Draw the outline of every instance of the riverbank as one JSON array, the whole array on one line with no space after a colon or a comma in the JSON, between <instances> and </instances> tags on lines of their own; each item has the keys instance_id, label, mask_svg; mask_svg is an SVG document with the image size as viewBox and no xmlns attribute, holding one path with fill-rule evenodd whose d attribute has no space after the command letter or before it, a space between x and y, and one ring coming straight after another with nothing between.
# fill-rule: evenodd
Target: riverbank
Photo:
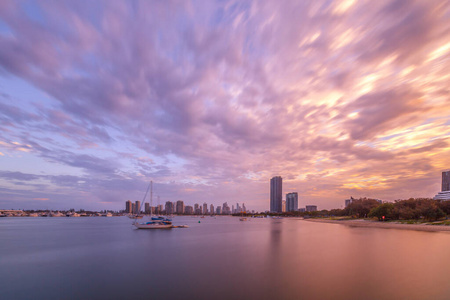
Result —
<instances>
[{"instance_id":1,"label":"riverbank","mask_svg":"<svg viewBox=\"0 0 450 300\"><path fill-rule=\"evenodd\" d=\"M358 227L382 228L389 229L415 230L419 231L438 232L436 231L450 232L450 226L442 225L415 224L406 224L391 222L384 222L361 219L351 220L346 219L342 220L322 219L304 219L309 222L330 223Z\"/></svg>"}]
</instances>

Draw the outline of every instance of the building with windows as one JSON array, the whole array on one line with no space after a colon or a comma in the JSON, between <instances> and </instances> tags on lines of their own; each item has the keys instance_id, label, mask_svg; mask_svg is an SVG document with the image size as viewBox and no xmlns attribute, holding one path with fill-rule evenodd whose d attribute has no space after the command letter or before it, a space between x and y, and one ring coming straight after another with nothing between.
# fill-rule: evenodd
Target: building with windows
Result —
<instances>
[{"instance_id":1,"label":"building with windows","mask_svg":"<svg viewBox=\"0 0 450 300\"><path fill-rule=\"evenodd\" d=\"M208 206L206 202L205 204L204 202L203 207L202 213L206 215L208 212Z\"/></svg>"},{"instance_id":2,"label":"building with windows","mask_svg":"<svg viewBox=\"0 0 450 300\"><path fill-rule=\"evenodd\" d=\"M346 199L345 202L345 207L346 207L350 204L355 200L353 197L350 197L350 199Z\"/></svg>"},{"instance_id":3,"label":"building with windows","mask_svg":"<svg viewBox=\"0 0 450 300\"><path fill-rule=\"evenodd\" d=\"M315 205L306 205L306 212L312 212L317 211L317 206Z\"/></svg>"},{"instance_id":4,"label":"building with windows","mask_svg":"<svg viewBox=\"0 0 450 300\"><path fill-rule=\"evenodd\" d=\"M165 205L165 210L166 214L173 214L174 212L174 210L173 203L169 201L167 201Z\"/></svg>"},{"instance_id":5,"label":"building with windows","mask_svg":"<svg viewBox=\"0 0 450 300\"><path fill-rule=\"evenodd\" d=\"M211 215L214 214L214 206L212 203L210 206L210 213Z\"/></svg>"},{"instance_id":6,"label":"building with windows","mask_svg":"<svg viewBox=\"0 0 450 300\"><path fill-rule=\"evenodd\" d=\"M178 200L176 203L176 213L179 214L183 214L185 211L185 206L183 201L182 200Z\"/></svg>"},{"instance_id":7,"label":"building with windows","mask_svg":"<svg viewBox=\"0 0 450 300\"><path fill-rule=\"evenodd\" d=\"M224 204L223 202L222 210L222 214L231 214L231 210L226 201Z\"/></svg>"},{"instance_id":8,"label":"building with windows","mask_svg":"<svg viewBox=\"0 0 450 300\"><path fill-rule=\"evenodd\" d=\"M145 212L146 214L150 214L150 204L149 203L145 203Z\"/></svg>"},{"instance_id":9,"label":"building with windows","mask_svg":"<svg viewBox=\"0 0 450 300\"><path fill-rule=\"evenodd\" d=\"M432 199L437 200L450 200L450 170L448 170L442 172L442 183L441 192L440 192Z\"/></svg>"},{"instance_id":10,"label":"building with windows","mask_svg":"<svg viewBox=\"0 0 450 300\"><path fill-rule=\"evenodd\" d=\"M185 206L184 213L187 215L192 215L194 212L194 210L192 206Z\"/></svg>"},{"instance_id":11,"label":"building with windows","mask_svg":"<svg viewBox=\"0 0 450 300\"><path fill-rule=\"evenodd\" d=\"M131 213L133 212L132 203L129 199L127 202L126 200L125 210L127 213Z\"/></svg>"},{"instance_id":12,"label":"building with windows","mask_svg":"<svg viewBox=\"0 0 450 300\"><path fill-rule=\"evenodd\" d=\"M270 212L277 212L281 213L282 211L282 177L280 176L274 176L270 181Z\"/></svg>"},{"instance_id":13,"label":"building with windows","mask_svg":"<svg viewBox=\"0 0 450 300\"><path fill-rule=\"evenodd\" d=\"M135 201L135 208L134 212L135 214L139 214L140 212L141 206L141 202L139 201Z\"/></svg>"},{"instance_id":14,"label":"building with windows","mask_svg":"<svg viewBox=\"0 0 450 300\"><path fill-rule=\"evenodd\" d=\"M298 211L298 194L297 192L294 192L286 194L286 211L289 212L294 212Z\"/></svg>"}]
</instances>

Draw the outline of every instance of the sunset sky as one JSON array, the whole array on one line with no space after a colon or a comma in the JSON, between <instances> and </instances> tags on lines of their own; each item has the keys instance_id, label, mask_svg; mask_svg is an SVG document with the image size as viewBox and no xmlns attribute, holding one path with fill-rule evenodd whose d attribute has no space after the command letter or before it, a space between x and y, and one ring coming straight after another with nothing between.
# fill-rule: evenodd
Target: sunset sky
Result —
<instances>
[{"instance_id":1,"label":"sunset sky","mask_svg":"<svg viewBox=\"0 0 450 300\"><path fill-rule=\"evenodd\" d=\"M188 205L206 202L215 205L245 203L248 209L269 210L269 181L272 176L283 176L283 193L299 192L299 208L313 203L321 209L341 208L348 197L369 197L390 201L412 197L432 197L440 190L441 172L450 168L450 1L138 1L3 1L0 6L0 209L124 209L125 200L142 200L150 180L154 181L154 195L160 196L160 202L182 200Z\"/></svg>"}]
</instances>

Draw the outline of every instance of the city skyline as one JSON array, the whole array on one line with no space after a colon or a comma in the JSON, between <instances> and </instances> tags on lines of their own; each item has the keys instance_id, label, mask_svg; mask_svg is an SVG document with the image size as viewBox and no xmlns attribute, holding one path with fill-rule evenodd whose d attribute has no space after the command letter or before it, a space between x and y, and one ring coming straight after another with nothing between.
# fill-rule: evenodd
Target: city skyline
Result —
<instances>
[{"instance_id":1,"label":"city skyline","mask_svg":"<svg viewBox=\"0 0 450 300\"><path fill-rule=\"evenodd\" d=\"M53 2L4 0L0 7L0 208L37 209L65 209L76 207L94 210L121 209L125 200L142 200L149 181L153 180L162 205L168 200L183 199L186 203L215 204L243 202L256 211L267 211L270 198L269 178L282 175L284 193L299 192L299 208L312 203L322 209L343 208L344 199L366 197L388 201L407 198L432 197L441 189L441 173L450 167L449 75L450 66L449 21L449 3L434 0L392 1L184 1L177 3L146 1L97 1Z\"/></svg>"}]
</instances>

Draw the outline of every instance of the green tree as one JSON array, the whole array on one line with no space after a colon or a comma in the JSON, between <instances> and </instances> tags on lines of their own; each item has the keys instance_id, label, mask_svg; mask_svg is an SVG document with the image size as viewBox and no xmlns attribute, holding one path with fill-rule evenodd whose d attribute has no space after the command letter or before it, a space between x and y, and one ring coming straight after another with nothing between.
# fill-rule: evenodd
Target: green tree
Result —
<instances>
[{"instance_id":1,"label":"green tree","mask_svg":"<svg viewBox=\"0 0 450 300\"><path fill-rule=\"evenodd\" d=\"M379 221L383 220L383 215L385 218L386 219L392 219L392 214L394 210L394 204L392 203L384 203L374 208L369 212L368 217L377 217Z\"/></svg>"}]
</instances>

